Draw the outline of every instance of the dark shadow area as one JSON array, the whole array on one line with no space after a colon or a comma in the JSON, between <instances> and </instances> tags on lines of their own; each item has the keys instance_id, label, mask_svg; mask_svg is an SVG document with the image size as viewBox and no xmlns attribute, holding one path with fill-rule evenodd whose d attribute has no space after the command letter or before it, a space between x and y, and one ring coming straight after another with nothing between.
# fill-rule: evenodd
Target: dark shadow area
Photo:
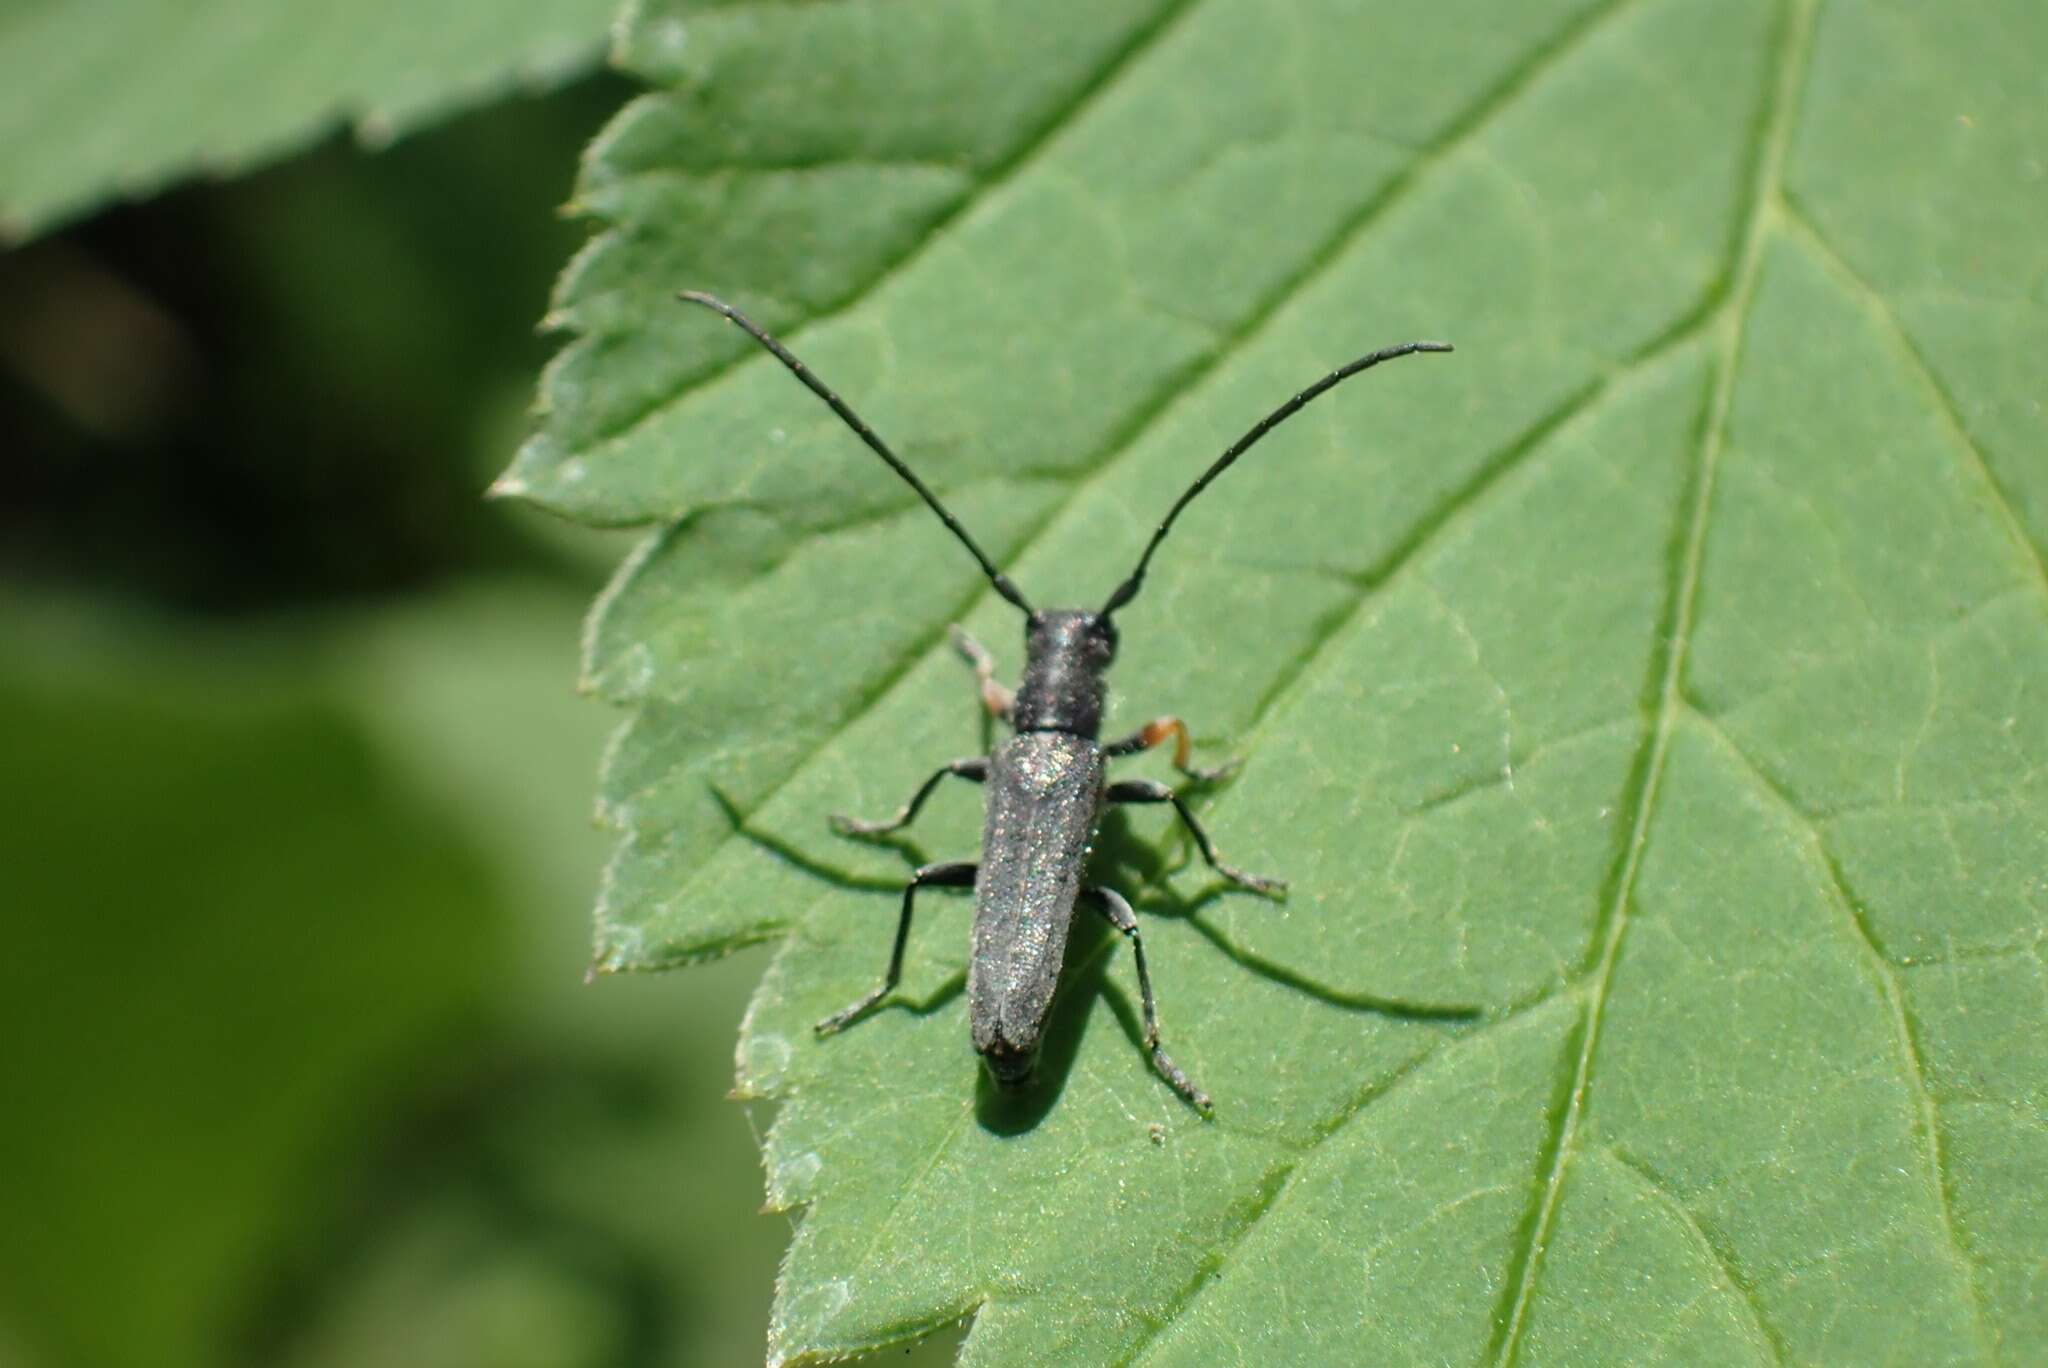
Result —
<instances>
[{"instance_id":1,"label":"dark shadow area","mask_svg":"<svg viewBox=\"0 0 2048 1368\"><path fill-rule=\"evenodd\" d=\"M1419 1003L1395 997L1344 990L1319 982L1291 968L1265 958L1237 944L1200 913L1225 897L1269 905L1268 900L1234 887L1215 876L1194 895L1185 898L1165 881L1192 855L1192 841L1182 841L1188 855L1171 863L1158 850L1133 836L1124 813L1112 808L1105 818L1097 841L1094 870L1095 880L1122 891L1141 915L1184 919L1215 947L1247 970L1333 1007L1406 1021L1460 1024L1476 1021L1487 1015L1488 1009L1477 1005Z\"/></svg>"},{"instance_id":2,"label":"dark shadow area","mask_svg":"<svg viewBox=\"0 0 2048 1368\"><path fill-rule=\"evenodd\" d=\"M544 99L491 105L370 156L340 133L302 155L226 183L193 180L140 203L121 204L0 256L0 429L10 433L7 483L0 490L0 576L17 583L125 593L184 613L243 614L423 589L459 576L544 566L594 582L595 574L479 496L504 456L534 373L556 346L536 332L553 276L586 234L559 214L581 146L632 91L628 81L599 73Z\"/></svg>"},{"instance_id":3,"label":"dark shadow area","mask_svg":"<svg viewBox=\"0 0 2048 1368\"><path fill-rule=\"evenodd\" d=\"M1107 808L1099 825L1088 872L1088 883L1117 890L1138 907L1140 897L1182 865L1184 856L1167 854L1173 842L1171 831L1157 846L1140 838L1132 830L1127 809L1113 806Z\"/></svg>"},{"instance_id":4,"label":"dark shadow area","mask_svg":"<svg viewBox=\"0 0 2048 1368\"><path fill-rule=\"evenodd\" d=\"M906 880L861 877L833 867L783 839L750 827L745 816L731 798L714 784L707 784L707 790L719 807L733 834L803 873L840 888L870 892L887 891L900 894ZM898 849L912 870L928 862L920 848L906 838L892 836L873 839L867 843L887 845ZM863 838L834 837L842 840Z\"/></svg>"},{"instance_id":5,"label":"dark shadow area","mask_svg":"<svg viewBox=\"0 0 2048 1368\"><path fill-rule=\"evenodd\" d=\"M952 974L938 987L921 999L904 992L903 984L877 1007L874 1011L899 1010L917 1017L926 1017L939 1012L965 993L967 978L964 968Z\"/></svg>"},{"instance_id":6,"label":"dark shadow area","mask_svg":"<svg viewBox=\"0 0 2048 1368\"><path fill-rule=\"evenodd\" d=\"M912 837L901 832L874 834L861 834L835 831L830 832L833 840L857 846L861 845L894 851L903 858L908 868L914 869L934 861L924 845Z\"/></svg>"},{"instance_id":7,"label":"dark shadow area","mask_svg":"<svg viewBox=\"0 0 2048 1368\"><path fill-rule=\"evenodd\" d=\"M1211 899L1204 897L1181 915L1213 945L1244 968L1333 1007L1412 1022L1467 1023L1486 1017L1488 1009L1471 1005L1419 1003L1399 998L1332 988L1264 958L1232 942L1221 930L1200 916L1198 909Z\"/></svg>"}]
</instances>

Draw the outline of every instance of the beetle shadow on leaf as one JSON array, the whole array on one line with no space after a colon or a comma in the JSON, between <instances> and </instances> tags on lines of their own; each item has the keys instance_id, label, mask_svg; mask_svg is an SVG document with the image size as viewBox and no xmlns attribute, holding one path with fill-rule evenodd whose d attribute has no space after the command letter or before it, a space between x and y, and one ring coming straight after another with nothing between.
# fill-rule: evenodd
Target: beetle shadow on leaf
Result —
<instances>
[{"instance_id":1,"label":"beetle shadow on leaf","mask_svg":"<svg viewBox=\"0 0 2048 1368\"><path fill-rule=\"evenodd\" d=\"M715 785L708 785L708 791L723 813L732 834L806 875L844 889L872 892L892 891L900 894L904 880L864 876L848 872L830 863L821 855L751 825L735 801ZM907 837L891 835L877 838L863 838L863 843L893 848L913 868L929 862L921 848Z\"/></svg>"},{"instance_id":2,"label":"beetle shadow on leaf","mask_svg":"<svg viewBox=\"0 0 2048 1368\"><path fill-rule=\"evenodd\" d=\"M1171 852L1172 836L1158 843L1149 842L1132 830L1129 813L1121 806L1105 806L1096 836L1087 874L1089 884L1114 889L1135 903L1140 892L1162 881L1178 865Z\"/></svg>"},{"instance_id":3,"label":"beetle shadow on leaf","mask_svg":"<svg viewBox=\"0 0 2048 1368\"><path fill-rule=\"evenodd\" d=\"M1345 989L1318 982L1305 973L1266 958L1232 940L1204 911L1227 897L1279 909L1261 896L1237 889L1211 872L1210 881L1190 895L1182 895L1167 879L1185 865L1133 835L1122 812L1112 809L1103 823L1095 857L1096 881L1120 889L1136 906L1142 923L1147 917L1181 919L1229 959L1254 974L1336 1008L1403 1021L1455 1025L1477 1022L1490 1011L1481 1005L1431 1003Z\"/></svg>"}]
</instances>

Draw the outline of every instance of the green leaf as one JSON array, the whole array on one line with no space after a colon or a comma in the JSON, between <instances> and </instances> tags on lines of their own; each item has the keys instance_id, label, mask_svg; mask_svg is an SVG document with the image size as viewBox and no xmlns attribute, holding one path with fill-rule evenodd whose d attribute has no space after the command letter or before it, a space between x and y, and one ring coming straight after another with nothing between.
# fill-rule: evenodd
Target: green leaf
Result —
<instances>
[{"instance_id":1,"label":"green leaf","mask_svg":"<svg viewBox=\"0 0 2048 1368\"><path fill-rule=\"evenodd\" d=\"M474 846L378 758L364 729L304 665L284 633L186 631L74 601L40 603L10 595L0 602L9 648L0 667L0 888L9 916L0 972L0 1031L18 1046L0 1054L0 1170L7 1174L9 1219L0 1223L0 1313L25 1362L171 1365L228 1363L253 1303L273 1290L292 1240L318 1224L340 1159L367 1146L387 1114L395 1075L417 1081L475 1021L506 974L505 909Z\"/></svg>"},{"instance_id":2,"label":"green leaf","mask_svg":"<svg viewBox=\"0 0 2048 1368\"><path fill-rule=\"evenodd\" d=\"M275 3L268 0L27 0L0 19L0 240L40 232L112 198L144 195L188 174L230 174L300 147L342 123L375 145L518 85L551 84L588 68L599 54L615 0L520 0L452 5Z\"/></svg>"},{"instance_id":3,"label":"green leaf","mask_svg":"<svg viewBox=\"0 0 2048 1368\"><path fill-rule=\"evenodd\" d=\"M2037 359L2047 351L2038 67L2048 20L2020 0L1935 12L1901 3L1163 4L871 3L644 12L623 51L658 91L629 108L592 152L581 200L608 225L562 281L555 317L578 334L544 383L544 423L500 488L594 523L654 525L591 621L588 684L632 713L606 763L604 814L621 835L598 910L602 968L656 968L775 940L739 1049L740 1091L782 1104L766 1147L771 1204L805 1209L770 1329L773 1360L840 1356L971 1315L967 1362L2022 1362L2048 1353L2047 884L2048 473ZM667 299L679 285L720 291L778 330L927 476L1039 603L1098 603L1176 491L1255 418L1331 365L1391 340L1447 336L1457 355L1401 362L1317 402L1190 510L1123 625L1112 726L1173 709L1246 770L1200 805L1233 859L1293 879L1285 908L1223 890L1156 814L1110 819L1099 874L1139 902L1169 1047L1218 1102L1196 1117L1146 1067L1122 944L1089 927L1074 950L1041 1088L1020 1111L991 1097L965 1039L963 899L928 898L894 1006L824 1042L809 1025L875 982L908 859L964 857L978 839L972 796L945 791L902 854L832 839L827 812L886 813L936 764L979 747L971 688L943 633L961 619L1016 672L1018 623L911 495L739 332Z\"/></svg>"}]
</instances>

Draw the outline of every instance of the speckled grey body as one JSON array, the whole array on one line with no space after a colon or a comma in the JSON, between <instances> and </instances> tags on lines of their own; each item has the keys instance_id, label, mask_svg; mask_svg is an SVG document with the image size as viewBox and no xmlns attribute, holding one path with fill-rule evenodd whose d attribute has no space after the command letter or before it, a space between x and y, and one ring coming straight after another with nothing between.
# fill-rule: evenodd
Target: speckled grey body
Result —
<instances>
[{"instance_id":1,"label":"speckled grey body","mask_svg":"<svg viewBox=\"0 0 2048 1368\"><path fill-rule=\"evenodd\" d=\"M1105 766L1101 747L1091 738L1060 731L1039 731L1017 734L994 754L987 779L987 803L968 978L969 1014L974 1046L997 1079L1015 1082L1028 1075L1036 1059L1054 995L1084 869L1102 805Z\"/></svg>"}]
</instances>

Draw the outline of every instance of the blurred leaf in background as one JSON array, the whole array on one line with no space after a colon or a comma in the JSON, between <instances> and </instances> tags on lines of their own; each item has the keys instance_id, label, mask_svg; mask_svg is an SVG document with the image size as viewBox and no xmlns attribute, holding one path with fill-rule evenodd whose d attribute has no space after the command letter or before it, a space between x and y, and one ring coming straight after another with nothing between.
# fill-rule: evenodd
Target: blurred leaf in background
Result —
<instances>
[{"instance_id":1,"label":"blurred leaf in background","mask_svg":"<svg viewBox=\"0 0 2048 1368\"><path fill-rule=\"evenodd\" d=\"M375 1138L359 1099L382 1076L418 1066L411 1052L475 1025L491 979L503 973L508 929L486 865L411 795L394 789L356 727L291 673L208 650L187 670L148 660L62 652L14 621L4 690L7 767L3 854L11 915L0 996L7 1050L0 1152L11 1194L0 1249L12 1294L82 1362L193 1362L236 1310L225 1288L253 1281L293 1220L290 1197L313 1160ZM100 1288L123 1287L122 1315L105 1315Z\"/></svg>"},{"instance_id":2,"label":"blurred leaf in background","mask_svg":"<svg viewBox=\"0 0 2048 1368\"><path fill-rule=\"evenodd\" d=\"M738 1008L761 964L742 960L687 981L581 983L603 839L589 826L592 761L614 719L572 694L577 618L616 549L608 540L479 496L525 426L547 282L581 235L559 215L579 148L629 90L600 78L469 116L369 157L337 138L255 177L114 210L0 257L0 427L9 433L0 519L0 903L9 950L0 957L0 1159L10 1197L0 1231L0 1358L31 1365L688 1365L756 1360L785 1220L760 1215L760 1169L747 1114L725 1103Z\"/></svg>"},{"instance_id":3,"label":"blurred leaf in background","mask_svg":"<svg viewBox=\"0 0 2048 1368\"><path fill-rule=\"evenodd\" d=\"M336 6L291 0L102 0L98 3L25 0L0 16L0 240L39 232L111 198L148 194L187 174L231 174L316 141L337 124L349 124L364 142L376 145L518 87L545 88L596 64L614 0L518 0L422 6L387 0Z\"/></svg>"},{"instance_id":4,"label":"blurred leaf in background","mask_svg":"<svg viewBox=\"0 0 2048 1368\"><path fill-rule=\"evenodd\" d=\"M1939 11L1891 0L1382 5L1316 1L638 7L619 53L651 85L597 140L577 195L606 229L565 271L553 312L577 334L547 375L543 424L499 486L596 524L654 528L598 605L585 672L632 719L607 757L603 803L619 838L598 918L606 968L662 968L775 941L741 1041L741 1090L782 1104L767 1146L771 1201L804 1214L778 1289L770 1355L825 1360L972 1315L967 1362L2001 1362L2048 1352L2048 1067L2044 1039L2048 478L2037 362L2043 350L2047 10L2022 0ZM926 904L896 1007L823 1043L810 1025L875 981L908 863L975 850L974 802L948 793L900 851L832 840L824 813L882 814L975 736L975 706L944 629L963 617L1015 673L1018 623L909 493L739 331L665 299L678 284L722 292L778 330L937 486L1041 604L1100 602L1173 492L1255 417L1332 365L1386 341L1444 335L1459 354L1376 373L1297 419L1185 521L1123 625L1115 707L1125 724L1172 706L1249 767L1205 805L1233 859L1295 880L1286 910L1222 894L1149 817L1109 825L1104 872L1140 899L1170 1045L1219 1102L1213 1122L1194 1118L1146 1068L1115 938L1083 939L1042 1088L1019 1109L987 1096L965 1039L962 899ZM1478 1026L1412 1010L1426 1003L1484 1003Z\"/></svg>"}]
</instances>

